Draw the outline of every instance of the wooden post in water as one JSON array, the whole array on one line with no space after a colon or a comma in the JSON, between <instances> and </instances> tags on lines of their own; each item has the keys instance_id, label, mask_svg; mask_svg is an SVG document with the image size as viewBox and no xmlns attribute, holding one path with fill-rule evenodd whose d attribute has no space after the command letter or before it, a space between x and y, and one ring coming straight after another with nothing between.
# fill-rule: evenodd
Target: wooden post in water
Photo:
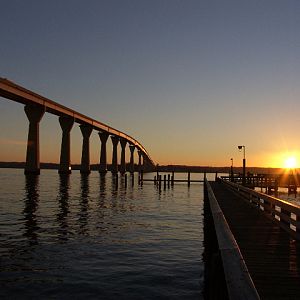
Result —
<instances>
[{"instance_id":1,"label":"wooden post in water","mask_svg":"<svg viewBox=\"0 0 300 300\"><path fill-rule=\"evenodd\" d=\"M215 181L217 181L218 176L218 172L216 172L215 175Z\"/></svg>"},{"instance_id":2,"label":"wooden post in water","mask_svg":"<svg viewBox=\"0 0 300 300\"><path fill-rule=\"evenodd\" d=\"M190 187L190 170L188 173L188 187Z\"/></svg>"},{"instance_id":3,"label":"wooden post in water","mask_svg":"<svg viewBox=\"0 0 300 300\"><path fill-rule=\"evenodd\" d=\"M159 188L161 191L161 175L159 175Z\"/></svg>"},{"instance_id":4,"label":"wooden post in water","mask_svg":"<svg viewBox=\"0 0 300 300\"><path fill-rule=\"evenodd\" d=\"M156 185L157 181L156 177L157 178L158 177L154 176L154 185Z\"/></svg>"},{"instance_id":5,"label":"wooden post in water","mask_svg":"<svg viewBox=\"0 0 300 300\"><path fill-rule=\"evenodd\" d=\"M164 189L166 189L166 173L164 176Z\"/></svg>"},{"instance_id":6,"label":"wooden post in water","mask_svg":"<svg viewBox=\"0 0 300 300\"><path fill-rule=\"evenodd\" d=\"M174 171L172 171L171 182L171 186L174 186Z\"/></svg>"},{"instance_id":7,"label":"wooden post in water","mask_svg":"<svg viewBox=\"0 0 300 300\"><path fill-rule=\"evenodd\" d=\"M168 188L170 188L170 174L168 174Z\"/></svg>"}]
</instances>

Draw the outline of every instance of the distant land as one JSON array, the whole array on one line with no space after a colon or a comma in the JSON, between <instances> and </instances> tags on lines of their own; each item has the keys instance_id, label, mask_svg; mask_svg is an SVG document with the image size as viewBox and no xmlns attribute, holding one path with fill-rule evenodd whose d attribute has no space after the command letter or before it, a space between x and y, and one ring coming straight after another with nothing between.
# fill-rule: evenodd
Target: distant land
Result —
<instances>
[{"instance_id":1,"label":"distant land","mask_svg":"<svg viewBox=\"0 0 300 300\"><path fill-rule=\"evenodd\" d=\"M216 173L214 172L223 173L229 173L231 167L223 167L201 166L177 165L160 165L151 171L168 172L185 172L204 173L202 172L211 173ZM283 173L283 168L274 168L252 167L247 167L246 171L255 174L279 174ZM0 168L11 168L24 169L25 165L25 162L0 162ZM59 165L58 163L40 163L40 169L58 169ZM72 164L72 170L80 170L80 164ZM91 164L91 170L98 170L100 164ZM234 167L234 173L242 173L242 167ZM137 170L139 166L135 165L135 169ZM108 170L110 170L110 166L108 163ZM297 171L298 174L298 168Z\"/></svg>"}]
</instances>

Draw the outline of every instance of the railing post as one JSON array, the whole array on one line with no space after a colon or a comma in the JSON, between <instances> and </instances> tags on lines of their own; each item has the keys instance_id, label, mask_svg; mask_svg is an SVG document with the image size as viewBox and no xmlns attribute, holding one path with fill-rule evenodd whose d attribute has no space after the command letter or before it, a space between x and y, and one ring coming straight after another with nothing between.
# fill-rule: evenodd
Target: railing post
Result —
<instances>
[{"instance_id":1,"label":"railing post","mask_svg":"<svg viewBox=\"0 0 300 300\"><path fill-rule=\"evenodd\" d=\"M281 213L285 215L290 219L291 217L291 212L287 210L286 210L281 207ZM282 218L280 218L280 221L281 223L289 228L290 228L290 222L287 221Z\"/></svg>"},{"instance_id":2,"label":"railing post","mask_svg":"<svg viewBox=\"0 0 300 300\"><path fill-rule=\"evenodd\" d=\"M298 225L296 227L296 235L297 233L300 237L300 224L299 226L300 222L300 215L296 215L296 220L298 223Z\"/></svg>"}]
</instances>

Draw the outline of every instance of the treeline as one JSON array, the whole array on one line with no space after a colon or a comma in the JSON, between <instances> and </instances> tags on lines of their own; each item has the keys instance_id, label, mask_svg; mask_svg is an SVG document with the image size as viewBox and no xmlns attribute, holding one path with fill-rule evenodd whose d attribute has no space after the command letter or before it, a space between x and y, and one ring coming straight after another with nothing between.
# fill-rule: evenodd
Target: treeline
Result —
<instances>
[{"instance_id":1,"label":"treeline","mask_svg":"<svg viewBox=\"0 0 300 300\"><path fill-rule=\"evenodd\" d=\"M216 173L214 172L223 173L230 173L230 167L223 167L201 166L175 165L159 165L151 169L147 169L144 171L149 171L170 172L184 172L205 173L203 172L210 173ZM247 167L246 171L252 174L280 174L284 173L284 170L280 168L273 168L251 167ZM25 162L0 162L0 168L16 168L25 169ZM59 163L41 163L40 165L41 169L59 169ZM242 167L234 167L234 174L243 173ZM91 170L99 170L99 164L91 164ZM73 170L80 170L80 164L73 164L72 167ZM135 170L138 171L138 165L135 164ZM110 170L111 165L108 163L108 170ZM129 169L129 164L127 164L127 169Z\"/></svg>"}]
</instances>

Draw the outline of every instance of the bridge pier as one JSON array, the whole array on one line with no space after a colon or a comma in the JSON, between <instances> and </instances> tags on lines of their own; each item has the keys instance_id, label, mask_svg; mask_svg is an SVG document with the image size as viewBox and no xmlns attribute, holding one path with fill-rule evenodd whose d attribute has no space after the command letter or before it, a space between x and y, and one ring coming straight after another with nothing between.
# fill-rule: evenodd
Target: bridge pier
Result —
<instances>
[{"instance_id":1,"label":"bridge pier","mask_svg":"<svg viewBox=\"0 0 300 300\"><path fill-rule=\"evenodd\" d=\"M45 112L45 107L41 106L25 105L24 110L29 121L29 127L27 144L26 163L24 173L27 174L40 174L40 165L39 142L39 124Z\"/></svg>"},{"instance_id":2,"label":"bridge pier","mask_svg":"<svg viewBox=\"0 0 300 300\"><path fill-rule=\"evenodd\" d=\"M130 151L130 173L134 173L134 157L135 145L129 145Z\"/></svg>"},{"instance_id":3,"label":"bridge pier","mask_svg":"<svg viewBox=\"0 0 300 300\"><path fill-rule=\"evenodd\" d=\"M59 121L62 131L62 138L61 147L60 162L59 171L57 171L61 174L70 174L71 172L71 164L70 143L70 132L72 128L74 123L74 119L69 117L64 116L60 116L62 117L59 117Z\"/></svg>"},{"instance_id":4,"label":"bridge pier","mask_svg":"<svg viewBox=\"0 0 300 300\"><path fill-rule=\"evenodd\" d=\"M127 141L127 140L123 138L120 139L121 149L121 159L120 172L122 175L125 174L126 170L125 152Z\"/></svg>"},{"instance_id":5,"label":"bridge pier","mask_svg":"<svg viewBox=\"0 0 300 300\"><path fill-rule=\"evenodd\" d=\"M107 171L107 157L106 146L107 140L109 136L110 135L106 132L98 132L99 138L100 136L101 144L100 160L99 167L99 172L102 173L106 173Z\"/></svg>"},{"instance_id":6,"label":"bridge pier","mask_svg":"<svg viewBox=\"0 0 300 300\"><path fill-rule=\"evenodd\" d=\"M90 159L89 142L90 136L93 129L91 126L87 125L80 125L80 129L83 137L82 152L81 162L80 173L83 174L89 174L90 172Z\"/></svg>"},{"instance_id":7,"label":"bridge pier","mask_svg":"<svg viewBox=\"0 0 300 300\"><path fill-rule=\"evenodd\" d=\"M141 173L143 169L142 164L142 154L143 154L141 150L138 150L138 172Z\"/></svg>"},{"instance_id":8,"label":"bridge pier","mask_svg":"<svg viewBox=\"0 0 300 300\"><path fill-rule=\"evenodd\" d=\"M115 174L116 173L118 172L118 161L117 148L119 141L119 137L117 136L111 136L111 138L113 146L112 159L111 172Z\"/></svg>"}]
</instances>

